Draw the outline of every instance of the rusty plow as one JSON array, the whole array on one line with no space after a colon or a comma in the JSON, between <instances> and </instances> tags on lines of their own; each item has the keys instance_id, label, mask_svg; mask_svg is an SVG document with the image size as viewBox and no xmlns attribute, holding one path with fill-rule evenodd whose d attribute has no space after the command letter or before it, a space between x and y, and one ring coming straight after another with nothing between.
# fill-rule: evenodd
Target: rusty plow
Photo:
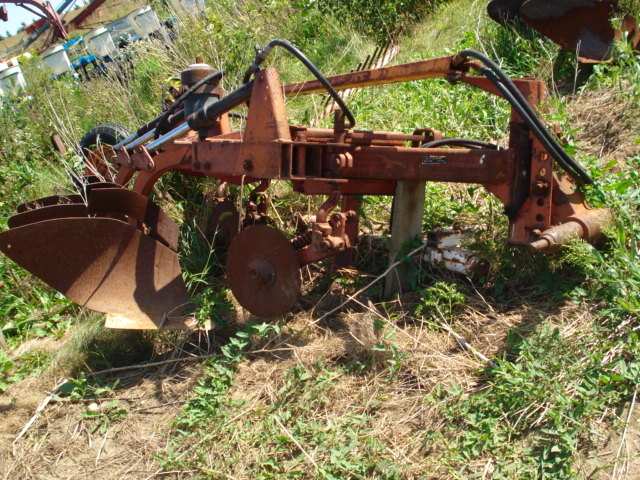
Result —
<instances>
[{"instance_id":1,"label":"rusty plow","mask_svg":"<svg viewBox=\"0 0 640 480\"><path fill-rule=\"evenodd\" d=\"M577 186L592 182L588 174L562 147L538 117L536 108L545 96L544 82L532 78L510 79L486 56L468 49L457 55L354 72L327 78L294 45L278 39L259 50L240 87L226 93L219 85L223 73L199 62L181 72L181 95L169 109L128 136L99 148L114 174L109 182L88 183L81 194L49 197L23 204L9 221L9 230L0 233L0 251L81 306L107 314L107 326L121 328L202 328L188 312L194 308L182 278L178 255L178 225L148 197L157 180L168 171L217 179L220 186L204 233L226 261L227 279L232 292L242 307L263 318L283 315L294 306L301 286L299 268L333 256L337 264L348 265L358 241L360 196L367 195L396 195L401 182L429 181L480 184L503 205L509 224L507 243L537 251L551 251L572 240L597 241L603 227L611 221L608 211L590 208ZM354 117L337 91L432 78L446 78L458 88L477 88L505 100L511 107L509 144L504 149L485 141L446 137L429 126L410 132L356 130ZM276 231L269 220L269 184L274 179L289 181L295 191L324 197L324 202L298 234ZM327 92L337 106L333 128L316 128L288 123L285 96ZM314 79L282 86L275 69L261 67L275 47L285 49L306 66ZM227 184L242 186L250 192L239 209L226 193ZM231 129L232 109L248 103L248 112L241 130ZM442 251L442 259L454 250Z\"/></svg>"},{"instance_id":2,"label":"rusty plow","mask_svg":"<svg viewBox=\"0 0 640 480\"><path fill-rule=\"evenodd\" d=\"M189 306L189 296L182 279L177 257L178 226L146 197L124 188L104 188L91 190L86 204L80 195L49 197L20 206L20 212L9 219L9 230L0 233L0 250L31 273L78 304L92 310L108 314L106 326L116 328L150 329L161 328L193 328L197 326L192 318L183 313Z\"/></svg>"},{"instance_id":3,"label":"rusty plow","mask_svg":"<svg viewBox=\"0 0 640 480\"><path fill-rule=\"evenodd\" d=\"M618 0L553 0L492 0L488 5L487 10L490 17L503 25L512 25L518 29L520 20L562 47L576 54L580 60L588 63L607 61L611 58L612 43L625 37L635 51L640 47L640 32L636 18L624 13L618 5ZM613 19L620 19L619 28L614 28Z\"/></svg>"}]
</instances>

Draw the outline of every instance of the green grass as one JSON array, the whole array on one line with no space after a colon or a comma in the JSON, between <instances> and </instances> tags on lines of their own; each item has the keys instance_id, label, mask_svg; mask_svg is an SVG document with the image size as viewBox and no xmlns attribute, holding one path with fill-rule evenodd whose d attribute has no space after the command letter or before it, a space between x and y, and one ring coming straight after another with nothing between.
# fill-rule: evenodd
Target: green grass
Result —
<instances>
[{"instance_id":1,"label":"green grass","mask_svg":"<svg viewBox=\"0 0 640 480\"><path fill-rule=\"evenodd\" d=\"M261 337L279 333L279 328L262 323L240 332L223 348L221 357L205 363L204 377L194 389L194 393L174 426L178 435L172 438L167 454L161 459L164 469L186 469L195 471L197 478L219 478L224 475L240 475L244 478L277 479L292 478L353 479L381 479L390 480L399 478L398 468L385 459L385 446L371 430L371 417L368 413L350 414L335 418L325 417L324 412L329 414L334 402L343 400L338 389L342 378L351 374L348 368L324 365L320 360L311 370L299 364L284 373L284 381L266 408L255 409L243 399L234 399L229 395L237 365L243 361L242 350L250 344L252 334Z\"/></svg>"},{"instance_id":2,"label":"green grass","mask_svg":"<svg viewBox=\"0 0 640 480\"><path fill-rule=\"evenodd\" d=\"M456 224L483 226L473 245L492 261L492 271L482 284L415 268L414 291L405 304L387 303L375 321L375 340L339 358L318 359L313 366L295 359L282 360L274 390L255 407L243 390L241 370L257 360L245 351L283 341L309 342L304 326L250 325L222 342L218 356L202 364L202 376L170 431L168 449L156 458L164 470L193 470L196 478L367 478L389 479L414 478L410 463L391 453L398 449L376 426L389 414L387 400L412 382L427 382L408 365L412 350L402 343L404 329L424 326L433 335L432 318L463 330L470 299L480 293L497 315L514 312L537 300L553 311L569 310L569 322L578 321L570 307L574 302L594 314L572 330L559 322L556 314L508 332L494 367L473 372L473 381L441 381L431 390L411 390L421 403L437 412L438 429L419 422L406 441L423 445L410 453L425 477L480 478L487 463L495 479L581 478L573 463L579 452L597 443L593 433L601 419L613 425L617 413L636 391L640 369L637 328L640 309L639 157L619 158L602 169L597 159L582 158L598 183L585 190L594 205L611 208L617 220L600 249L578 242L554 257L533 255L501 243L507 225L496 202L473 186L428 185L423 222L425 229ZM53 82L33 65L24 66L30 79L29 99L3 107L0 124L0 221L3 228L19 202L69 190L68 174L79 159L53 153L49 133L57 130L70 145L97 123L116 122L134 129L158 112L162 84L198 57L227 72L224 87L234 89L253 56L253 46L281 36L295 42L327 74L349 71L372 50L376 39L348 27L351 21L316 9L313 2L234 2L219 0L208 4L209 23L187 19L179 28L180 40L169 50L157 44L140 44L130 52L136 63L134 75L127 85L109 77L80 85L68 78ZM158 334L104 331L100 315L90 317L3 257L0 261L0 327L11 350L36 337L72 337L59 355L0 352L0 391L50 366L70 372L76 380L74 395L89 399L112 384L89 384L84 372L145 361L172 347ZM467 86L435 80L361 90L348 100L361 128L410 131L419 128L437 128L446 135L504 142L508 133L509 109L505 103ZM485 20L482 1L453 1L440 4L425 21L407 28L398 62L454 53L463 48L479 48L498 60L511 75L541 75L550 83L574 75L575 61L543 38L524 39ZM237 314L222 278L222 267L200 232L210 180L186 179L179 174L162 177L155 199L181 224L181 259L189 289L198 295L198 316L229 327ZM636 58L625 47L617 47L614 62L598 66L583 89L618 91L635 102L640 98L640 71ZM101 412L86 411L83 418L94 432L104 433L127 413L115 402ZM279 68L284 83L309 78L309 73L287 54L276 49L266 64ZM308 288L313 293L336 285L343 295L353 293L366 283L361 275L336 273ZM278 185L275 205L289 230L291 212L306 212L307 200ZM302 97L286 101L292 122L313 120L319 98ZM364 226L388 220L389 198L370 197L363 204ZM570 98L560 97L549 100L544 118L569 125ZM333 339L350 320L331 316L318 326ZM383 270L377 258L362 267ZM310 323L322 313L309 309Z\"/></svg>"}]
</instances>

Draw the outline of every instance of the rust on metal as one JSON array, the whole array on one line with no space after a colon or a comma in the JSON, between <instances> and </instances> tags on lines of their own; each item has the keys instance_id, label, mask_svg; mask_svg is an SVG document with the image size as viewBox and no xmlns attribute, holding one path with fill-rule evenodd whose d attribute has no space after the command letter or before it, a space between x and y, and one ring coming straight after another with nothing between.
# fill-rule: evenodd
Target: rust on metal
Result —
<instances>
[{"instance_id":1,"label":"rust on metal","mask_svg":"<svg viewBox=\"0 0 640 480\"><path fill-rule=\"evenodd\" d=\"M560 224L549 228L539 233L539 237L528 245L529 249L533 251L553 251L557 249L568 242L581 239L591 243L595 243L601 238L603 229L608 226L612 226L613 220L610 211L603 209L594 209L590 210L586 210L576 215L568 217Z\"/></svg>"},{"instance_id":2,"label":"rust on metal","mask_svg":"<svg viewBox=\"0 0 640 480\"><path fill-rule=\"evenodd\" d=\"M54 148L57 152L61 154L65 154L67 151L67 149L59 134L55 132L51 134L51 141Z\"/></svg>"},{"instance_id":3,"label":"rust on metal","mask_svg":"<svg viewBox=\"0 0 640 480\"><path fill-rule=\"evenodd\" d=\"M56 205L77 204L85 203L84 197L78 194L71 194L69 195L59 195L49 196L23 203L17 207L17 212L21 213L29 210Z\"/></svg>"},{"instance_id":4,"label":"rust on metal","mask_svg":"<svg viewBox=\"0 0 640 480\"><path fill-rule=\"evenodd\" d=\"M272 228L262 225L255 225L242 230L233 240L227 256L227 275L230 287L235 297L243 307L258 316L268 318L281 315L289 311L295 302L301 286L298 258L294 248L284 236Z\"/></svg>"},{"instance_id":5,"label":"rust on metal","mask_svg":"<svg viewBox=\"0 0 640 480\"><path fill-rule=\"evenodd\" d=\"M348 265L357 241L359 201L355 195L401 195L403 182L461 182L481 185L502 203L509 222L507 242L537 251L549 251L577 237L593 243L610 220L609 212L590 209L573 178L558 171L550 153L532 133L529 126L512 107L508 145L502 148L484 143L459 144L426 126L410 133L346 129L343 111L335 116L333 128L312 128L288 123L285 95L320 91L317 81L281 86L276 70L268 68L254 72L254 80L214 102L213 97L224 93L211 84L204 88L206 107L190 113L202 130L189 132L190 123L152 144L101 152L116 174L101 182L100 176L83 178L78 187L85 195L52 196L21 205L9 222L10 229L0 234L0 250L78 304L109 314L107 326L122 328L196 328L193 318L185 312L190 303L178 263L178 225L148 198L158 179L168 171L214 178L221 183L204 233L221 256L226 252L227 276L232 292L242 306L262 318L285 314L295 303L300 287L300 267L335 255L337 264ZM485 77L473 74L479 65L454 56L334 76L328 79L338 90L445 76L451 83L465 83L501 97L501 91ZM296 192L327 197L304 230L291 240L269 226L270 183L275 179L289 181ZM442 235L430 246L432 259L465 274L482 273L489 267L460 244L449 244ZM533 110L545 97L544 83L536 79L512 80ZM228 119L231 109L249 99L249 111L242 128L233 132ZM239 185L251 192L243 205L242 219L226 189L226 184ZM203 67L185 74L187 83L203 77L212 69ZM204 110L217 112L210 119Z\"/></svg>"},{"instance_id":6,"label":"rust on metal","mask_svg":"<svg viewBox=\"0 0 640 480\"><path fill-rule=\"evenodd\" d=\"M205 236L212 244L216 252L219 256L223 255L227 250L232 240L238 232L239 224L239 214L233 202L225 199L214 206L209 216L205 231Z\"/></svg>"},{"instance_id":7,"label":"rust on metal","mask_svg":"<svg viewBox=\"0 0 640 480\"><path fill-rule=\"evenodd\" d=\"M135 226L151 237L161 242L176 252L178 245L179 227L164 211L145 196L124 188L102 188L91 191L89 198L88 211L90 215L101 217L111 217L124 220L135 219Z\"/></svg>"},{"instance_id":8,"label":"rust on metal","mask_svg":"<svg viewBox=\"0 0 640 480\"><path fill-rule=\"evenodd\" d=\"M614 7L610 2L591 0L554 0L553 2L536 0L527 0L520 9L520 15L526 22L537 30L565 48L576 53L580 58L600 61L609 59L611 46L614 40L619 37L611 24L611 20L615 14Z\"/></svg>"},{"instance_id":9,"label":"rust on metal","mask_svg":"<svg viewBox=\"0 0 640 480\"><path fill-rule=\"evenodd\" d=\"M391 66L384 67L334 76L327 78L328 82L337 90L341 90L387 84L405 82L424 79L437 78L460 72L452 67L452 56L438 58ZM285 95L291 95L317 93L324 93L325 89L318 80L290 84L283 87Z\"/></svg>"},{"instance_id":10,"label":"rust on metal","mask_svg":"<svg viewBox=\"0 0 640 480\"><path fill-rule=\"evenodd\" d=\"M59 218L82 217L88 216L87 206L83 203L72 203L70 204L63 204L53 205L35 209L27 210L10 217L8 221L8 225L11 229L38 222Z\"/></svg>"},{"instance_id":11,"label":"rust on metal","mask_svg":"<svg viewBox=\"0 0 640 480\"><path fill-rule=\"evenodd\" d=\"M62 218L34 223L0 232L0 250L21 266L76 303L89 309L127 319L128 328L145 329L163 328L168 326L185 328L195 325L183 311L189 306L190 298L183 282L176 253L130 225L113 218Z\"/></svg>"},{"instance_id":12,"label":"rust on metal","mask_svg":"<svg viewBox=\"0 0 640 480\"><path fill-rule=\"evenodd\" d=\"M117 171L117 167L116 154L112 147L108 145L99 145L90 150L85 149L83 153L85 156L85 174L89 176L95 176L110 182L114 179Z\"/></svg>"},{"instance_id":13,"label":"rust on metal","mask_svg":"<svg viewBox=\"0 0 640 480\"><path fill-rule=\"evenodd\" d=\"M637 20L621 11L616 0L493 0L487 7L489 17L504 25L514 25L518 28L517 20L520 19L559 45L575 53L583 62L609 61L613 42L621 39L621 30L629 34L627 39L633 48L640 46L640 33L638 29ZM612 21L616 18L622 18L620 30L613 28Z\"/></svg>"}]
</instances>

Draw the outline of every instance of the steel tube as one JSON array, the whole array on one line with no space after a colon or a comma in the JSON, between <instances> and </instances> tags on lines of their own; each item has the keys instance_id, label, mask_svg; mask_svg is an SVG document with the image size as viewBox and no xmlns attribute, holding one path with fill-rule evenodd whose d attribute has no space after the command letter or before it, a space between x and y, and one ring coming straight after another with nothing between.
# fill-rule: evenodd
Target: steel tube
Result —
<instances>
[{"instance_id":1,"label":"steel tube","mask_svg":"<svg viewBox=\"0 0 640 480\"><path fill-rule=\"evenodd\" d=\"M125 146L126 150L131 150L143 144L154 137L155 133L155 129L153 129L148 132L142 136L137 138L136 140L130 143Z\"/></svg>"},{"instance_id":2,"label":"steel tube","mask_svg":"<svg viewBox=\"0 0 640 480\"><path fill-rule=\"evenodd\" d=\"M187 123L185 123L155 140L146 147L149 152L155 151L156 150L165 144L173 140L186 134L191 129Z\"/></svg>"},{"instance_id":3,"label":"steel tube","mask_svg":"<svg viewBox=\"0 0 640 480\"><path fill-rule=\"evenodd\" d=\"M226 95L215 102L207 105L203 108L189 115L186 120L192 130L200 130L208 127L214 123L216 118L250 99L253 87L253 80L252 80Z\"/></svg>"},{"instance_id":4,"label":"steel tube","mask_svg":"<svg viewBox=\"0 0 640 480\"><path fill-rule=\"evenodd\" d=\"M135 140L138 136L137 132L131 135L123 140L119 142L115 145L112 147L116 150L130 143Z\"/></svg>"}]
</instances>

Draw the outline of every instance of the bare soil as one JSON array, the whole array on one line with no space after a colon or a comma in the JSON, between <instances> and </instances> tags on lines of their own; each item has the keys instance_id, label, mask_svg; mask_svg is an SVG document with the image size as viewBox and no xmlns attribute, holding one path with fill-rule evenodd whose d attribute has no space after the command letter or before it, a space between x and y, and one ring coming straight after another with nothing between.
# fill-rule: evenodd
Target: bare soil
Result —
<instances>
[{"instance_id":1,"label":"bare soil","mask_svg":"<svg viewBox=\"0 0 640 480\"><path fill-rule=\"evenodd\" d=\"M199 376L198 364L169 365L162 369L133 370L117 374L121 384L113 393L97 400L51 401L22 439L14 443L15 438L43 400L60 380L49 373L16 384L1 400L2 418L0 425L0 472L5 479L155 479L162 469L155 456L166 454L166 446L172 435L172 423ZM401 313L392 325L395 335L394 342L405 357L396 382L381 382L375 374L342 376L332 392L333 401L322 414L332 418L364 409L375 397L377 404L372 432L389 447L390 460L406 469L404 478L421 478L430 471L430 478L449 478L445 472L434 472L430 456L438 453L425 450L424 432L438 429L443 421L436 405L424 403L424 397L439 385L448 385L453 379L469 391L477 388L481 379L478 372L485 365L473 353L466 350L446 331ZM320 360L328 365L366 358L371 355L370 347L380 342L380 332L374 329L374 320L382 315L380 307L369 303L367 307L351 304L344 312L318 322L314 319L345 298L338 289L330 289L314 316L302 311L291 319L289 333L279 336L278 343L256 344L235 373L231 397L243 400L244 411L264 412L286 380L286 372L297 365L312 369ZM568 336L580 331L591 321L575 304L569 303L561 307L521 300L507 305L496 305L485 301L480 294L471 294L467 306L451 327L487 358L496 358L506 349L506 333L516 330L524 337L544 318L560 326ZM107 411L109 402L116 398L128 412L124 418L112 422L104 434L94 420L83 417L87 410ZM410 293L398 300L397 311L411 310L416 297ZM626 435L629 455L637 454L637 430ZM163 474L161 478L189 478L189 472L177 472L173 475ZM387 356L382 351L375 360L384 371ZM239 464L233 478L244 478L245 465ZM593 452L594 458L606 458L606 452L599 448ZM590 460L580 467L587 470L595 462ZM487 462L479 462L477 467L481 472Z\"/></svg>"}]
</instances>

